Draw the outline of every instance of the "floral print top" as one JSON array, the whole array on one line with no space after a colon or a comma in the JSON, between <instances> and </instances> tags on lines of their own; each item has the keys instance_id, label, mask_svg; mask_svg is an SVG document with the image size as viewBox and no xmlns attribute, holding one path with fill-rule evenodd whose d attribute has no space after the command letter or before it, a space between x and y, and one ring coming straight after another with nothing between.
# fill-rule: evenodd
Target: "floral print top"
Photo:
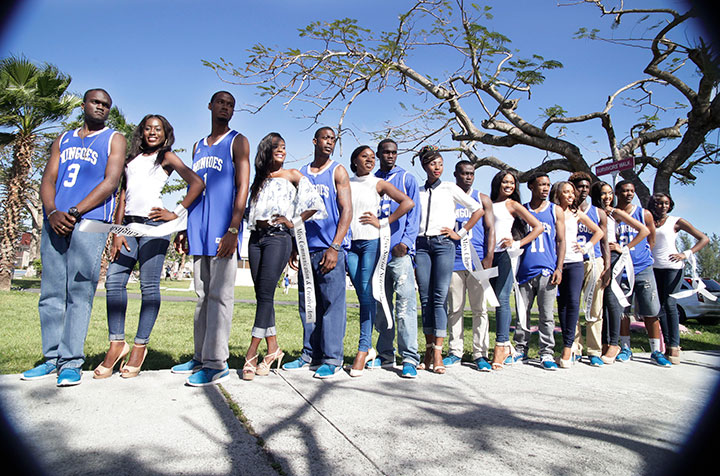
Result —
<instances>
[{"instance_id":1,"label":"floral print top","mask_svg":"<svg viewBox=\"0 0 720 476\"><path fill-rule=\"evenodd\" d=\"M275 177L266 180L255 198L250 204L248 223L250 230L255 230L257 221L269 221L274 215L286 216L291 221L307 210L317 210L310 220L322 220L328 216L322 199L316 189L306 177L301 178L297 187L285 178Z\"/></svg>"}]
</instances>

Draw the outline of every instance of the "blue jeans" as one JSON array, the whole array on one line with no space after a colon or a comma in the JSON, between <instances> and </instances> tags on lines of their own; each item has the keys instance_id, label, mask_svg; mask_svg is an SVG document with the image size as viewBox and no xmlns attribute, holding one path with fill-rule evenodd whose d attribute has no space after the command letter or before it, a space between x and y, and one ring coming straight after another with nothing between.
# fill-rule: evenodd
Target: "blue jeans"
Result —
<instances>
[{"instance_id":1,"label":"blue jeans","mask_svg":"<svg viewBox=\"0 0 720 476\"><path fill-rule=\"evenodd\" d=\"M304 361L314 363L324 363L338 366L343 364L343 341L346 329L345 260L345 255L343 251L338 252L336 266L326 274L321 273L319 264L323 256L324 250L310 253L310 259L313 271L316 301L316 323L306 323L305 302L304 298L305 292L301 269L299 276L299 310L303 328L303 348L301 357Z\"/></svg>"},{"instance_id":2,"label":"blue jeans","mask_svg":"<svg viewBox=\"0 0 720 476\"><path fill-rule=\"evenodd\" d=\"M654 272L661 308L659 318L664 339L665 345L669 347L679 347L680 343L679 328L679 315L675 298L669 296L679 290L682 282L683 269L668 269L654 268Z\"/></svg>"},{"instance_id":3,"label":"blue jeans","mask_svg":"<svg viewBox=\"0 0 720 476\"><path fill-rule=\"evenodd\" d=\"M372 344L372 328L376 312L376 303L372 293L371 279L377 262L379 245L379 239L372 240L353 240L347 256L347 267L349 276L355 288L360 306L360 334L358 351L367 352Z\"/></svg>"},{"instance_id":4,"label":"blue jeans","mask_svg":"<svg viewBox=\"0 0 720 476\"><path fill-rule=\"evenodd\" d=\"M415 289L415 279L413 265L411 256L406 255L401 257L392 257L387 267L385 285L385 290L389 307L393 310L393 293L396 297L394 309L396 325L388 330L387 319L381 305L377 302L376 310L375 327L379 335L377 341L377 353L386 360L394 360L395 350L393 343L395 336L395 327L397 327L397 341L398 349L403 361L417 365L420 361L417 346L417 301Z\"/></svg>"},{"instance_id":5,"label":"blue jeans","mask_svg":"<svg viewBox=\"0 0 720 476\"><path fill-rule=\"evenodd\" d=\"M44 271L41 282L41 292L38 307L41 327L43 355L49 363L57 365L58 369L67 368L80 368L84 362L84 345L90 319L93 300L99 278L101 258L107 237L107 233L88 233L75 230L68 236L59 236L50 227L48 220L44 221L42 232L41 245L41 257Z\"/></svg>"},{"instance_id":6,"label":"blue jeans","mask_svg":"<svg viewBox=\"0 0 720 476\"><path fill-rule=\"evenodd\" d=\"M417 238L416 265L416 274L420 297L423 327L423 334L444 338L447 334L447 297L452 276L455 258L455 242L442 235L430 237L421 237Z\"/></svg>"},{"instance_id":7,"label":"blue jeans","mask_svg":"<svg viewBox=\"0 0 720 476\"><path fill-rule=\"evenodd\" d=\"M562 278L561 282L558 286L558 316L562 330L563 340L563 346L567 348L573 347L574 340L579 316L579 309L580 297L584 276L584 267L583 262L572 262L564 264L562 272Z\"/></svg>"},{"instance_id":8,"label":"blue jeans","mask_svg":"<svg viewBox=\"0 0 720 476\"><path fill-rule=\"evenodd\" d=\"M512 316L509 299L513 283L513 277L510 257L506 251L495 252L493 260L493 266L498 266L498 276L489 280L498 299L499 305L495 310L496 316L496 343L502 343L509 342L509 332Z\"/></svg>"},{"instance_id":9,"label":"blue jeans","mask_svg":"<svg viewBox=\"0 0 720 476\"><path fill-rule=\"evenodd\" d=\"M169 236L163 237L133 237L127 236L126 240L130 249L129 251L123 247L115 261L111 262L108 268L105 286L106 290L107 314L109 337L111 341L125 340L125 321L127 305L127 283L135 264L139 263L142 300L137 331L134 342L139 345L147 344L161 305L161 296L159 284L162 276L164 262L169 242ZM158 226L164 222L147 219L144 224L152 226Z\"/></svg>"}]
</instances>

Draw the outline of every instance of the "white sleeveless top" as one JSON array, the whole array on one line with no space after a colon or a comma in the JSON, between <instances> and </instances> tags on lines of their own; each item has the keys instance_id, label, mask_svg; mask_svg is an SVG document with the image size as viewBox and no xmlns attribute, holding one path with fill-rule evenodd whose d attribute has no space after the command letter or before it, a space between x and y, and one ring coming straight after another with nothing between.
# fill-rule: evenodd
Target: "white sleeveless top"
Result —
<instances>
[{"instance_id":1,"label":"white sleeveless top","mask_svg":"<svg viewBox=\"0 0 720 476\"><path fill-rule=\"evenodd\" d=\"M381 198L377 191L377 184L381 179L371 174L360 177L355 176L350 179L350 185L351 189L353 214L350 228L352 240L370 240L380 238L379 229L372 225L368 224L360 224L359 219L364 213L369 212L378 217Z\"/></svg>"},{"instance_id":2,"label":"white sleeveless top","mask_svg":"<svg viewBox=\"0 0 720 476\"><path fill-rule=\"evenodd\" d=\"M495 252L505 251L507 249L499 245L504 238L512 238L512 227L514 220L514 218L507 208L506 203L507 199L501 202L493 202L494 224L496 243Z\"/></svg>"},{"instance_id":3,"label":"white sleeveless top","mask_svg":"<svg viewBox=\"0 0 720 476\"><path fill-rule=\"evenodd\" d=\"M576 250L578 229L578 213L582 212L578 212L576 213L565 213L565 257L564 262L566 263L583 262L583 256L582 252Z\"/></svg>"},{"instance_id":4,"label":"white sleeveless top","mask_svg":"<svg viewBox=\"0 0 720 476\"><path fill-rule=\"evenodd\" d=\"M652 251L654 262L653 267L661 269L681 269L685 266L683 261L674 262L669 259L670 255L679 253L676 247L676 239L678 234L675 230L676 223L681 217L668 216L662 226L656 227L655 234L655 245Z\"/></svg>"},{"instance_id":5,"label":"white sleeveless top","mask_svg":"<svg viewBox=\"0 0 720 476\"><path fill-rule=\"evenodd\" d=\"M125 175L127 181L125 203L125 215L147 217L153 207L164 207L161 197L161 192L169 177L161 165L155 164L157 153L147 156L140 154L127 164L125 168Z\"/></svg>"},{"instance_id":6,"label":"white sleeveless top","mask_svg":"<svg viewBox=\"0 0 720 476\"><path fill-rule=\"evenodd\" d=\"M616 230L616 221L608 212L607 217L607 243L617 243Z\"/></svg>"}]
</instances>

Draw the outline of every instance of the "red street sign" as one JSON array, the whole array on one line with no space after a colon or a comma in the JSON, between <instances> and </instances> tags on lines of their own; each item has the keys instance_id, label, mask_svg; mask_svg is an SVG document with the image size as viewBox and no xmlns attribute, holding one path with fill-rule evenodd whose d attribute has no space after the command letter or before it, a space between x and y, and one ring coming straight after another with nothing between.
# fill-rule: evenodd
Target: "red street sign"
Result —
<instances>
[{"instance_id":1,"label":"red street sign","mask_svg":"<svg viewBox=\"0 0 720 476\"><path fill-rule=\"evenodd\" d=\"M596 166L596 175L598 176L606 174L615 172L616 173L625 170L632 169L635 165L633 155L631 157L601 165Z\"/></svg>"}]
</instances>

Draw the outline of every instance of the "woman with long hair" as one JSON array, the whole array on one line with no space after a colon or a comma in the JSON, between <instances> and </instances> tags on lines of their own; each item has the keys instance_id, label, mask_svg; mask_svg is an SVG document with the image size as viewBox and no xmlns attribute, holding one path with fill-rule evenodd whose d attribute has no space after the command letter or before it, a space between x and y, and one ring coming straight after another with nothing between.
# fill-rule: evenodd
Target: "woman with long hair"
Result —
<instances>
[{"instance_id":1,"label":"woman with long hair","mask_svg":"<svg viewBox=\"0 0 720 476\"><path fill-rule=\"evenodd\" d=\"M579 315L579 304L584 275L583 256L600 241L604 234L598 225L593 222L584 212L580 211L577 203L578 193L574 183L567 181L560 181L557 185L553 200L561 209L564 214L565 230L565 257L562 270L562 278L558 288L558 314L563 336L563 349L558 361L559 368L570 368L574 361L574 341ZM591 239L581 247L578 243L578 226L581 222L593 233Z\"/></svg>"},{"instance_id":2,"label":"woman with long hair","mask_svg":"<svg viewBox=\"0 0 720 476\"><path fill-rule=\"evenodd\" d=\"M511 362L513 358L513 351L510 341L509 333L512 316L509 299L515 277L513 273L511 258L509 252L515 252L538 237L543 231L543 226L522 204L518 188L519 180L517 174L514 170L506 169L498 172L492 179L490 197L493 203L496 244L493 262L493 266L498 268L498 276L490 280L499 303L496 309L496 338L492 366L493 370L500 370L506 362ZM532 229L526 234L526 224Z\"/></svg>"},{"instance_id":3,"label":"woman with long hair","mask_svg":"<svg viewBox=\"0 0 720 476\"><path fill-rule=\"evenodd\" d=\"M360 333L358 351L349 372L351 377L358 377L362 375L365 365L377 356L375 351L371 346L372 328L375 318L377 305L373 296L371 281L378 260L380 236L380 222L378 218L381 196L386 195L400 205L388 218L388 224L392 224L414 207L414 202L404 193L388 182L370 174L375 166L375 154L369 146L361 145L352 152L350 160L350 167L355 176L350 179L353 215L350 227L352 240L350 249L347 254L347 264L348 272L358 297L360 308Z\"/></svg>"},{"instance_id":4,"label":"woman with long hair","mask_svg":"<svg viewBox=\"0 0 720 476\"><path fill-rule=\"evenodd\" d=\"M293 247L292 239L293 219L301 217L304 222L314 216L317 211L325 215L325 209L320 196L309 180L296 169L283 169L286 156L286 144L281 135L272 131L259 142L255 162L255 176L250 188L248 226L251 231L248 247L249 260L257 304L250 345L246 354L242 376L243 380L253 380L256 375L267 376L274 361L279 367L284 354L278 345L275 324L274 295L277 284L289 260ZM267 354L258 365L258 347L263 338L267 344Z\"/></svg>"},{"instance_id":5,"label":"woman with long hair","mask_svg":"<svg viewBox=\"0 0 720 476\"><path fill-rule=\"evenodd\" d=\"M447 297L452 276L455 258L455 242L463 238L484 214L482 205L472 198L453 182L439 180L443 170L443 158L435 146L424 146L418 154L427 178L420 190L421 218L418 237L416 243L416 276L421 302L423 329L426 340L426 351L423 362L418 368L430 370L440 374L445 372L442 355L444 337L447 335ZM456 216L455 210L458 204L464 206L471 214L469 219L458 232L454 231Z\"/></svg>"},{"instance_id":6,"label":"woman with long hair","mask_svg":"<svg viewBox=\"0 0 720 476\"><path fill-rule=\"evenodd\" d=\"M665 345L665 356L673 364L678 364L680 352L679 327L679 317L676 300L670 296L679 290L683 276L684 262L708 244L710 239L686 220L680 217L668 215L674 208L674 202L670 195L665 193L655 193L650 198L647 207L653 217L655 224L655 245L652 251L654 261L653 266L661 307L659 317ZM696 239L695 245L680 254L676 247L676 239L679 231L685 231Z\"/></svg>"},{"instance_id":7,"label":"woman with long hair","mask_svg":"<svg viewBox=\"0 0 720 476\"><path fill-rule=\"evenodd\" d=\"M177 213L191 205L204 189L203 180L185 164L171 149L174 142L173 127L162 115L147 114L134 131L125 166L124 176L118 198L114 223L119 224L139 223L155 226L177 218ZM159 312L161 301L159 285L166 253L169 243L169 236L159 237L140 236L133 237L117 235L113 237L110 255L111 262L107 271L106 284L107 313L110 347L103 362L94 371L94 378L100 379L110 377L116 364L128 354L129 346L125 341L125 319L127 304L127 282L135 264L139 263L142 299L138 327L128 362L121 366L121 377L128 378L137 376L145 359L150 335ZM162 190L174 170L189 184L188 192L173 213L164 207L161 196Z\"/></svg>"}]
</instances>

